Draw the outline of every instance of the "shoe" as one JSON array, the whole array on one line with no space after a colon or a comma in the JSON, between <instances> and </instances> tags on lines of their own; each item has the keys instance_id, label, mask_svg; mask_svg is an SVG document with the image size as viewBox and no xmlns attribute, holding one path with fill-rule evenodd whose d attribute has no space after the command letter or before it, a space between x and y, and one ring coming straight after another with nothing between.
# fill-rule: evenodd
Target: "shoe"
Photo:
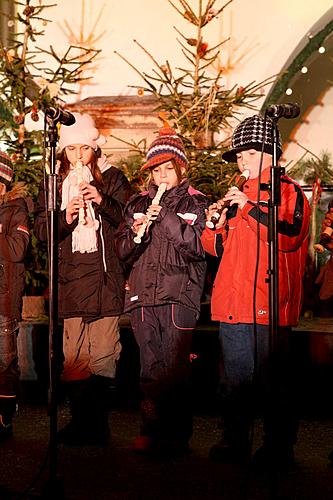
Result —
<instances>
[{"instance_id":1,"label":"shoe","mask_svg":"<svg viewBox=\"0 0 333 500\"><path fill-rule=\"evenodd\" d=\"M132 448L135 453L145 455L150 455L156 452L157 450L157 444L155 440L150 436L146 435L139 435L134 440Z\"/></svg>"},{"instance_id":2,"label":"shoe","mask_svg":"<svg viewBox=\"0 0 333 500\"><path fill-rule=\"evenodd\" d=\"M175 456L180 456L185 455L190 452L190 449L189 444L187 440L174 438L172 438L165 440L161 440L160 445L160 453L164 455Z\"/></svg>"},{"instance_id":3,"label":"shoe","mask_svg":"<svg viewBox=\"0 0 333 500\"><path fill-rule=\"evenodd\" d=\"M15 414L16 408L16 398L17 397L13 396L8 397L4 396L0 398L0 443L5 441L13 436L13 428L12 421Z\"/></svg>"},{"instance_id":4,"label":"shoe","mask_svg":"<svg viewBox=\"0 0 333 500\"><path fill-rule=\"evenodd\" d=\"M229 441L228 443L223 437L219 442L212 446L209 452L209 457L212 461L217 462L229 464L242 464L246 463L249 459L249 449L248 445L232 445Z\"/></svg>"},{"instance_id":5,"label":"shoe","mask_svg":"<svg viewBox=\"0 0 333 500\"><path fill-rule=\"evenodd\" d=\"M72 421L63 428L59 430L57 434L58 442L68 446L105 446L108 444L110 433L108 428L94 428L84 427L77 425Z\"/></svg>"},{"instance_id":6,"label":"shoe","mask_svg":"<svg viewBox=\"0 0 333 500\"><path fill-rule=\"evenodd\" d=\"M259 472L267 472L269 473L274 472L288 474L294 472L295 468L295 464L294 451L292 446L282 447L284 448L271 447L264 445L257 449L252 458L252 467Z\"/></svg>"},{"instance_id":7,"label":"shoe","mask_svg":"<svg viewBox=\"0 0 333 500\"><path fill-rule=\"evenodd\" d=\"M0 415L0 443L1 443L13 436L13 427L11 422L9 422L6 424L3 420L2 415Z\"/></svg>"}]
</instances>

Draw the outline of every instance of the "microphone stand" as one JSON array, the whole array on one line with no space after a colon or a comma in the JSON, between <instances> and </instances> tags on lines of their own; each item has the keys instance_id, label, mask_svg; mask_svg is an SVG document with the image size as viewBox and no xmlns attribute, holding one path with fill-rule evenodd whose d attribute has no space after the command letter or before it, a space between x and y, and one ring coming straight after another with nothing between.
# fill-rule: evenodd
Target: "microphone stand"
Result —
<instances>
[{"instance_id":1,"label":"microphone stand","mask_svg":"<svg viewBox=\"0 0 333 500\"><path fill-rule=\"evenodd\" d=\"M56 149L58 138L57 119L47 118L48 126L48 145L50 148L50 172L47 177L47 207L48 213L47 222L50 221L49 232L49 381L48 404L48 410L50 421L49 450L49 478L43 487L42 498L50 500L60 500L64 499L64 492L63 483L57 472L58 459L57 440L57 394L60 344L60 338L58 328L58 217L57 196Z\"/></svg>"},{"instance_id":2,"label":"microphone stand","mask_svg":"<svg viewBox=\"0 0 333 500\"><path fill-rule=\"evenodd\" d=\"M277 154L278 135L277 128L277 119L272 118L273 125L272 128L272 143L273 149L270 184L270 197L268 207L268 233L269 255L268 263L269 303L269 316L270 320L269 327L269 346L271 355L276 352L278 331L279 331L279 256L278 227L278 209L281 204L281 177L284 173L285 169L278 165Z\"/></svg>"}]
</instances>

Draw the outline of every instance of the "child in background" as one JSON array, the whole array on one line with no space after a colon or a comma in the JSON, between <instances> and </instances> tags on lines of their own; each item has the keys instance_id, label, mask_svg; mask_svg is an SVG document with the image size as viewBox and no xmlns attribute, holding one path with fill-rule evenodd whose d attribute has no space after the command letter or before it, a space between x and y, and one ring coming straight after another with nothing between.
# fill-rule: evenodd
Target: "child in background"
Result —
<instances>
[{"instance_id":1,"label":"child in background","mask_svg":"<svg viewBox=\"0 0 333 500\"><path fill-rule=\"evenodd\" d=\"M13 166L9 157L4 153L0 151L0 442L4 441L13 434L12 420L16 409L16 400L20 373L18 362L17 345L18 323L21 317L21 303L25 282L25 271L24 260L29 242L27 195L27 187L22 183L12 184L13 172Z\"/></svg>"},{"instance_id":2,"label":"child in background","mask_svg":"<svg viewBox=\"0 0 333 500\"><path fill-rule=\"evenodd\" d=\"M199 316L200 304L206 269L205 254L200 241L200 236L204 227L205 209L208 204L205 196L191 187L185 176L188 163L182 141L172 128L165 126L148 149L147 160L141 169L149 171L148 191L132 197L125 208L125 220L116 237L116 250L121 260L132 266L128 281L125 300L125 311L130 312L133 331L140 350L141 371L140 380L143 397L141 407L142 421L141 432L134 442L134 450L141 453L162 452L185 452L192 433L192 419L189 387L192 332Z\"/></svg>"}]
</instances>

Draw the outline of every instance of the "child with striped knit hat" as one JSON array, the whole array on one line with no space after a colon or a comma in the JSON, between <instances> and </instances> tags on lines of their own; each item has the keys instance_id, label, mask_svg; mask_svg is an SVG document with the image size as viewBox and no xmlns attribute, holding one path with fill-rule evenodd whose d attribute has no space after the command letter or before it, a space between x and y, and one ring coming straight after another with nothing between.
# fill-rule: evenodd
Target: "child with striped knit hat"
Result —
<instances>
[{"instance_id":1,"label":"child with striped knit hat","mask_svg":"<svg viewBox=\"0 0 333 500\"><path fill-rule=\"evenodd\" d=\"M206 269L205 256L200 240L205 218L204 211L208 204L205 196L191 187L186 177L187 159L183 142L174 129L165 124L148 149L146 161L141 170L149 170L148 190L130 198L125 210L125 220L116 237L116 250L121 260L132 266L129 276L125 299L125 311L130 313L133 331L140 350L141 371L140 382L143 397L141 405L142 422L140 435L134 440L134 451L141 453L169 452L173 453L186 452L192 432L192 419L189 397L190 358L192 333L199 315L201 297Z\"/></svg>"}]
</instances>

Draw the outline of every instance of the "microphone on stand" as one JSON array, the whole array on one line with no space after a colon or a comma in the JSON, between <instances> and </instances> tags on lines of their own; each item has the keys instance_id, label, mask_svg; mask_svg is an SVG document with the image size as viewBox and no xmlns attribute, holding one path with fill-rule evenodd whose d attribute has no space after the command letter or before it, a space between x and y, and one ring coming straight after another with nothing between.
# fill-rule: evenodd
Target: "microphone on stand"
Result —
<instances>
[{"instance_id":1,"label":"microphone on stand","mask_svg":"<svg viewBox=\"0 0 333 500\"><path fill-rule=\"evenodd\" d=\"M59 122L64 125L69 126L74 124L76 120L73 114L66 110L60 107L50 107L43 110L46 116L53 120L55 122ZM26 86L25 93L27 98L32 102L40 96L41 87L30 77L26 77Z\"/></svg>"},{"instance_id":2,"label":"microphone on stand","mask_svg":"<svg viewBox=\"0 0 333 500\"><path fill-rule=\"evenodd\" d=\"M265 112L266 116L268 116L272 118L278 119L283 117L289 119L296 118L300 113L300 106L296 103L287 103L283 104L274 104L267 107Z\"/></svg>"},{"instance_id":3,"label":"microphone on stand","mask_svg":"<svg viewBox=\"0 0 333 500\"><path fill-rule=\"evenodd\" d=\"M55 108L49 107L51 108L46 108L45 111L46 116L50 118L54 121L59 122L63 125L68 126L73 125L76 121L76 120L73 114L68 111L61 108Z\"/></svg>"}]
</instances>

